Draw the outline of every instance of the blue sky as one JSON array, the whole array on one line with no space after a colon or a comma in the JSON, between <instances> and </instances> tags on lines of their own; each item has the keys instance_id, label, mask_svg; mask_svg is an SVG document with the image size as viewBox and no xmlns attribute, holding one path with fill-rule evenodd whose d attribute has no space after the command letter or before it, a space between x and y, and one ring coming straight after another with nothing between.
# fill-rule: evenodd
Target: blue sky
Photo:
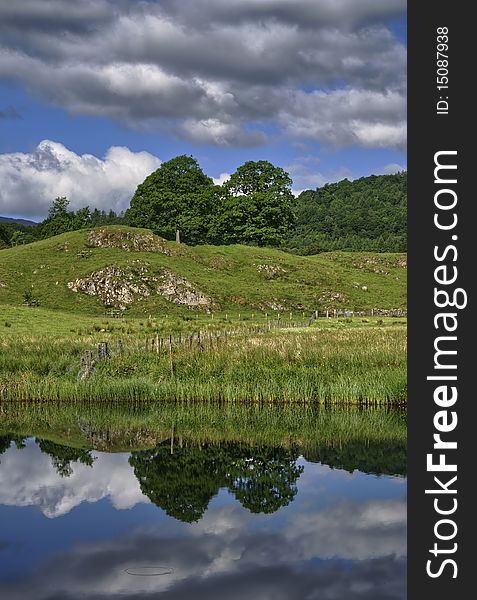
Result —
<instances>
[{"instance_id":1,"label":"blue sky","mask_svg":"<svg viewBox=\"0 0 477 600\"><path fill-rule=\"evenodd\" d=\"M406 167L406 36L405 3L399 0L377 3L370 0L194 0L137 1L87 0L78 5L62 0L26 0L21 3L0 3L0 215L41 218L52 200L59 195L68 195L73 208L86 205L118 210L126 208L136 185L162 162L180 154L193 154L208 175L220 181L247 160L268 160L290 171L295 191L318 187L329 181L395 171Z\"/></svg>"}]
</instances>

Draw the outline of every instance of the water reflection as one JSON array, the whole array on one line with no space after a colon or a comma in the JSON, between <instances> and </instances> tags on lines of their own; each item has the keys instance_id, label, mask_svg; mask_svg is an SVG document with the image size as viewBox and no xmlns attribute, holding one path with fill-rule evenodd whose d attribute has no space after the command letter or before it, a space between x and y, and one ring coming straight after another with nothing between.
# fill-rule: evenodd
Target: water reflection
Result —
<instances>
[{"instance_id":1,"label":"water reflection","mask_svg":"<svg viewBox=\"0 0 477 600\"><path fill-rule=\"evenodd\" d=\"M164 440L148 449L114 453L78 448L39 438L11 436L0 437L0 596L14 600L140 599L162 597L167 599L294 600L326 598L332 600L403 600L405 591L406 513L404 477L368 474L355 470L354 464L378 473L382 464L392 472L402 470L399 457L386 457L390 446L317 445L309 449L230 442L221 444L192 440ZM171 570L160 577L133 577L125 571L158 568L159 564Z\"/></svg>"},{"instance_id":2,"label":"water reflection","mask_svg":"<svg viewBox=\"0 0 477 600\"><path fill-rule=\"evenodd\" d=\"M194 522L201 518L208 506L211 499L223 488L231 492L241 505L255 513L272 513L291 502L297 493L296 482L305 467L296 464L299 455L296 449L271 448L230 443L183 446L172 450L170 442L165 442L152 449L132 453L129 461L140 484L142 492L155 504L164 510L169 515L185 522Z\"/></svg>"}]
</instances>

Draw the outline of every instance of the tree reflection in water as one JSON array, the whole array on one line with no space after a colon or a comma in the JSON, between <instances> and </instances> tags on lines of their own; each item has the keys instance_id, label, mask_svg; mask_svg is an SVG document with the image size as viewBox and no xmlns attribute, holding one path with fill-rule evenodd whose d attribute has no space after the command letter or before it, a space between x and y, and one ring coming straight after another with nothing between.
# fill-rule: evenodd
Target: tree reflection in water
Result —
<instances>
[{"instance_id":1,"label":"tree reflection in water","mask_svg":"<svg viewBox=\"0 0 477 600\"><path fill-rule=\"evenodd\" d=\"M164 510L169 515L187 523L196 522L202 517L210 501L222 487L228 489L245 508L255 513L272 513L291 502L297 493L297 481L304 467L296 464L299 454L298 449L275 448L234 443L193 445L184 445L171 451L171 444L168 440L151 449L133 452L129 461L140 484L141 490L152 502Z\"/></svg>"},{"instance_id":2,"label":"tree reflection in water","mask_svg":"<svg viewBox=\"0 0 477 600\"><path fill-rule=\"evenodd\" d=\"M77 462L92 467L95 459L91 454L90 450L79 448L74 448L67 446L58 444L44 439L37 438L35 440L42 452L46 453L51 457L53 466L61 477L69 477L73 471L70 463Z\"/></svg>"}]
</instances>

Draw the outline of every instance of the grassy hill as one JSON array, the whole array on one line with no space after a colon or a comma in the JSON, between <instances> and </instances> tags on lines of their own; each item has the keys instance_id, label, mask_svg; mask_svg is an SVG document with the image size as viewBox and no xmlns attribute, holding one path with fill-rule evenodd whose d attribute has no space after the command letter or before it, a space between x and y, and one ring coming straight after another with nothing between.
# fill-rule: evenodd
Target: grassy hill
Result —
<instances>
[{"instance_id":1,"label":"grassy hill","mask_svg":"<svg viewBox=\"0 0 477 600\"><path fill-rule=\"evenodd\" d=\"M103 315L107 307L121 308L130 316L202 313L235 313L305 311L340 308L357 309L391 309L404 308L406 304L406 254L330 252L312 256L295 256L279 250L236 245L226 246L188 246L166 241L147 230L118 226L110 226L89 230L75 231L23 246L2 250L0 256L0 305L20 306L27 289L42 308L72 312L78 315Z\"/></svg>"}]
</instances>

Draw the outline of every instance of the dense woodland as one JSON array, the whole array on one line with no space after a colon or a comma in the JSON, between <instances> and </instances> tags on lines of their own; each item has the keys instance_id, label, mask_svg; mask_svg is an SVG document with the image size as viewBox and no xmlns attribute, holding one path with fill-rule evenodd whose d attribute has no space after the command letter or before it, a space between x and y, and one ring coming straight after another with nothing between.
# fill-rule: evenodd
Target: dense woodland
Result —
<instances>
[{"instance_id":1,"label":"dense woodland","mask_svg":"<svg viewBox=\"0 0 477 600\"><path fill-rule=\"evenodd\" d=\"M40 240L69 231L106 225L119 224L149 228L166 239L174 239L178 229L182 241L191 244L210 244L219 245L237 243L277 247L299 254L311 254L334 250L392 252L406 252L407 202L407 174L403 172L393 175L371 176L353 181L345 180L301 193L296 199L291 192L292 180L284 170L266 161L246 162L221 186L216 185L203 172L195 159L188 156L179 156L163 164L139 185L126 212L118 215L113 211L106 212L85 207L75 211L69 210L68 198L60 197L53 201L46 219L35 226L0 220L0 249Z\"/></svg>"},{"instance_id":2,"label":"dense woodland","mask_svg":"<svg viewBox=\"0 0 477 600\"><path fill-rule=\"evenodd\" d=\"M390 252L406 252L407 245L407 172L392 175L371 176L352 181L346 179L337 183L328 184L314 191L304 191L298 198L295 210L297 217L295 229L283 243L290 249L302 254L312 254L322 251L339 250Z\"/></svg>"}]
</instances>

